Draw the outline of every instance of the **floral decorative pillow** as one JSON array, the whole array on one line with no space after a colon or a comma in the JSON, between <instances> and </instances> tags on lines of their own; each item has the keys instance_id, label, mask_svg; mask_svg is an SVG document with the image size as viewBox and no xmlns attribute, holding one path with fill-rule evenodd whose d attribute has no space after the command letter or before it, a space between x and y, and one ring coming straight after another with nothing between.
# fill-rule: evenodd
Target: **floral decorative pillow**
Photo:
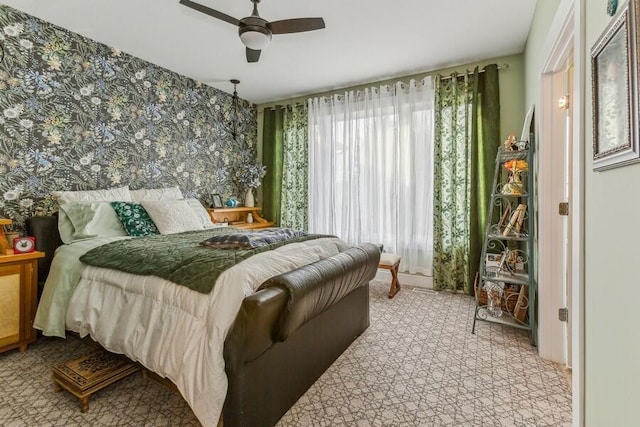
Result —
<instances>
[{"instance_id":1,"label":"floral decorative pillow","mask_svg":"<svg viewBox=\"0 0 640 427\"><path fill-rule=\"evenodd\" d=\"M143 206L141 204L133 202L110 202L128 235L133 236L142 236L160 234L158 229Z\"/></svg>"}]
</instances>

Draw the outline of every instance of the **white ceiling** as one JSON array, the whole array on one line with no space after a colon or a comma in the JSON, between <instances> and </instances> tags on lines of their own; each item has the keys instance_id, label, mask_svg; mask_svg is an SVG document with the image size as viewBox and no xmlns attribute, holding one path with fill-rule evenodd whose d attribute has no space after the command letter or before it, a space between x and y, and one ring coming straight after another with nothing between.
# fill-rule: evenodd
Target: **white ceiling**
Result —
<instances>
[{"instance_id":1,"label":"white ceiling","mask_svg":"<svg viewBox=\"0 0 640 427\"><path fill-rule=\"evenodd\" d=\"M269 21L302 17L324 17L326 29L304 33L274 36L270 45L264 49L258 63L247 63L244 48L237 34L237 27L180 5L176 0L0 0L5 4L105 44L228 92L232 92L231 77L241 80L238 90L240 96L257 104L306 95L416 73L523 52L537 0L350 0L263 0L259 5L260 15ZM239 19L251 14L251 0L197 0L202 4Z\"/></svg>"}]
</instances>

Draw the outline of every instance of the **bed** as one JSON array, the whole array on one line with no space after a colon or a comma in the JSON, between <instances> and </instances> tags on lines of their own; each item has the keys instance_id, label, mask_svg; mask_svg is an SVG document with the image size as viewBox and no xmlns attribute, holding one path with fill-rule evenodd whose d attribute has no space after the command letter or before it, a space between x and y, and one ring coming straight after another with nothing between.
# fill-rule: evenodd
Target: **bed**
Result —
<instances>
[{"instance_id":1,"label":"bed","mask_svg":"<svg viewBox=\"0 0 640 427\"><path fill-rule=\"evenodd\" d=\"M40 280L46 280L34 325L46 335L64 336L67 330L90 336L107 350L125 355L173 382L204 426L216 426L221 418L225 426L272 426L333 362L369 326L368 282L375 276L380 255L379 248L371 243L351 248L337 238L325 236L299 236L284 242L272 243L220 272L208 293L197 287L206 286L207 280L199 272L192 274L185 270L168 268L166 277L135 273L117 270L109 264L112 255L131 243L133 247L126 257L153 270L151 262L164 251L179 258L182 245L200 241L211 235L224 235L238 230L209 228L133 238L127 235L106 236L86 226L81 239L61 245L60 217L31 217L27 222L29 234L35 236L39 249L47 253L39 268ZM85 265L79 258L91 263L91 256L107 260L107 266ZM196 289L176 283L190 276L196 277ZM224 251L200 246L196 258L199 264L206 250ZM81 202L104 210L105 201L85 201Z\"/></svg>"}]
</instances>

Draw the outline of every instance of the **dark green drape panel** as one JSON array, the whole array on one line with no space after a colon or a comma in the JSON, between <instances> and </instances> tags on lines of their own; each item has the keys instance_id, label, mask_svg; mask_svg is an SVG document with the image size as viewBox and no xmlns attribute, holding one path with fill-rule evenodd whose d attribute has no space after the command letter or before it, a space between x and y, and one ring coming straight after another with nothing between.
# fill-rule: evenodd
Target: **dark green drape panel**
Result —
<instances>
[{"instance_id":1,"label":"dark green drape panel","mask_svg":"<svg viewBox=\"0 0 640 427\"><path fill-rule=\"evenodd\" d=\"M485 66L483 74L479 72L478 67L474 70L472 94L473 103L472 110L471 151L471 179L470 234L469 279L464 287L465 293L473 294L472 286L475 273L479 268L481 249L483 244L490 198L492 190L496 155L501 140L500 129L500 114L498 69L496 64Z\"/></svg>"},{"instance_id":2,"label":"dark green drape panel","mask_svg":"<svg viewBox=\"0 0 640 427\"><path fill-rule=\"evenodd\" d=\"M262 161L266 168L266 173L262 183L263 200L262 204L264 217L274 222L276 226L280 225L281 200L282 188L283 154L283 120L284 110L277 106L275 109L265 108L263 114L263 136Z\"/></svg>"},{"instance_id":3,"label":"dark green drape panel","mask_svg":"<svg viewBox=\"0 0 640 427\"><path fill-rule=\"evenodd\" d=\"M434 157L435 161L434 180L434 289L462 290L466 293L473 294L473 280L479 264L492 185L495 157L500 141L499 91L497 65L486 66L482 73L476 68L473 74L455 74L449 77L436 76Z\"/></svg>"}]
</instances>

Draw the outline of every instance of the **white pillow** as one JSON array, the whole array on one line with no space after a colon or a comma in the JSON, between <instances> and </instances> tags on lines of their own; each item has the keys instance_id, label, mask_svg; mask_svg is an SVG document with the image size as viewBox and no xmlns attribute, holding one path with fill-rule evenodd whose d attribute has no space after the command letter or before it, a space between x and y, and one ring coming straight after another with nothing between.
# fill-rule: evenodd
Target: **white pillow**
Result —
<instances>
[{"instance_id":1,"label":"white pillow","mask_svg":"<svg viewBox=\"0 0 640 427\"><path fill-rule=\"evenodd\" d=\"M128 185L123 187L100 190L76 191L56 191L52 192L53 195L57 200L59 204L74 202L87 202L110 201L130 201L132 200Z\"/></svg>"},{"instance_id":2,"label":"white pillow","mask_svg":"<svg viewBox=\"0 0 640 427\"><path fill-rule=\"evenodd\" d=\"M208 212L201 203L198 199L192 198L190 199L186 199L186 201L193 210L203 227L204 228L213 228L214 224L212 223L211 218Z\"/></svg>"},{"instance_id":3,"label":"white pillow","mask_svg":"<svg viewBox=\"0 0 640 427\"><path fill-rule=\"evenodd\" d=\"M146 189L132 190L130 191L131 195L133 201L138 202L144 201L171 200L180 200L184 199L182 192L178 186L168 187L153 189Z\"/></svg>"},{"instance_id":4,"label":"white pillow","mask_svg":"<svg viewBox=\"0 0 640 427\"><path fill-rule=\"evenodd\" d=\"M109 202L71 202L59 205L59 229L61 240L65 243L69 244L75 241L98 237L128 236L122 225L116 213Z\"/></svg>"},{"instance_id":5,"label":"white pillow","mask_svg":"<svg viewBox=\"0 0 640 427\"><path fill-rule=\"evenodd\" d=\"M184 200L163 200L161 201L142 201L141 204L145 209L157 227L161 234L172 234L186 231L201 230L204 228L200 220L190 205Z\"/></svg>"}]
</instances>

